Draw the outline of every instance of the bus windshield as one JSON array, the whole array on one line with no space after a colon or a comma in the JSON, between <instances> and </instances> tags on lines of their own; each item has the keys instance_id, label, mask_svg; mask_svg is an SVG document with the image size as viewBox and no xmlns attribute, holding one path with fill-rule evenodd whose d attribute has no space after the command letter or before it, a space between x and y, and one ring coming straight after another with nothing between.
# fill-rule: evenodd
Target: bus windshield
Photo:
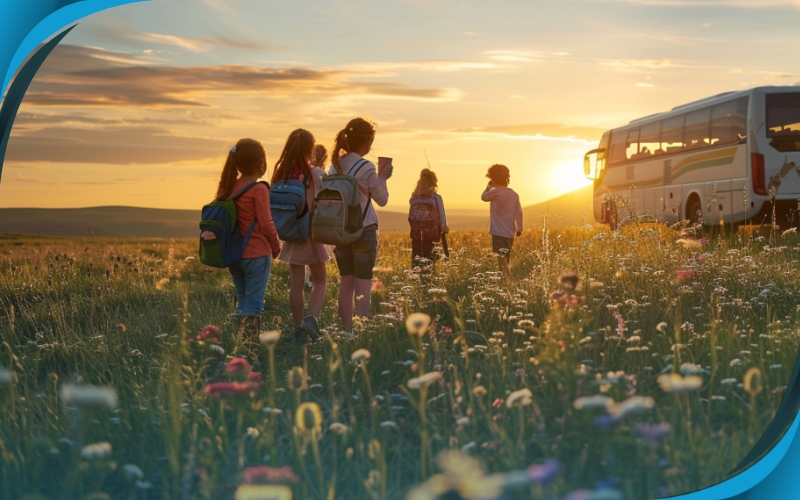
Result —
<instances>
[{"instance_id":1,"label":"bus windshield","mask_svg":"<svg viewBox=\"0 0 800 500\"><path fill-rule=\"evenodd\" d=\"M800 151L800 93L766 94L766 136L772 140L769 144L780 152Z\"/></svg>"}]
</instances>

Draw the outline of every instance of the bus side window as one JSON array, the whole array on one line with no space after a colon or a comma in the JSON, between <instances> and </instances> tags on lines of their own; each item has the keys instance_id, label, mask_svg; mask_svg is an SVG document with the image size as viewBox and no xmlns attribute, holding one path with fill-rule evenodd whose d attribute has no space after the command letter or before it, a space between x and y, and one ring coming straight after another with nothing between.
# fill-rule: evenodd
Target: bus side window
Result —
<instances>
[{"instance_id":1,"label":"bus side window","mask_svg":"<svg viewBox=\"0 0 800 500\"><path fill-rule=\"evenodd\" d=\"M637 128L632 130L628 131L626 143L626 159L639 159L639 129Z\"/></svg>"},{"instance_id":2,"label":"bus side window","mask_svg":"<svg viewBox=\"0 0 800 500\"><path fill-rule=\"evenodd\" d=\"M640 155L644 155L641 157L648 157L654 155L664 154L664 151L660 147L659 139L661 127L661 121L641 125L639 143L640 147Z\"/></svg>"},{"instance_id":3,"label":"bus side window","mask_svg":"<svg viewBox=\"0 0 800 500\"><path fill-rule=\"evenodd\" d=\"M668 154L683 151L684 147L683 136L684 129L683 127L685 115L681 115L663 119L660 140L661 149L665 151Z\"/></svg>"},{"instance_id":4,"label":"bus side window","mask_svg":"<svg viewBox=\"0 0 800 500\"><path fill-rule=\"evenodd\" d=\"M684 131L685 148L689 149L700 149L710 145L709 119L711 108L706 108L690 112L686 116Z\"/></svg>"},{"instance_id":5,"label":"bus side window","mask_svg":"<svg viewBox=\"0 0 800 500\"><path fill-rule=\"evenodd\" d=\"M626 161L626 151L627 131L616 131L611 134L611 138L608 157L609 165L612 165Z\"/></svg>"},{"instance_id":6,"label":"bus side window","mask_svg":"<svg viewBox=\"0 0 800 500\"><path fill-rule=\"evenodd\" d=\"M718 104L712 107L710 125L711 123L710 139L712 145L720 145L736 143L740 136L746 136L746 126L748 97L738 99Z\"/></svg>"}]
</instances>

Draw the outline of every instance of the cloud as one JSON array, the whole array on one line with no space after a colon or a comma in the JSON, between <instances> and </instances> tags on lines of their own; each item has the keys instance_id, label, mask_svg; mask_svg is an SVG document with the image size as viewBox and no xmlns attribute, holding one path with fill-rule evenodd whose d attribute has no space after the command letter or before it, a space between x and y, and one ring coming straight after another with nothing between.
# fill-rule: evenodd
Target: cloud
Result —
<instances>
[{"instance_id":1,"label":"cloud","mask_svg":"<svg viewBox=\"0 0 800 500\"><path fill-rule=\"evenodd\" d=\"M102 164L157 164L205 159L221 155L226 142L222 140L212 138L173 134L169 130L152 126L130 127L107 127L89 130L57 126L26 132L20 135L13 135L9 142L6 157L7 162L36 162Z\"/></svg>"},{"instance_id":2,"label":"cloud","mask_svg":"<svg viewBox=\"0 0 800 500\"><path fill-rule=\"evenodd\" d=\"M162 65L142 64L142 57L119 53L110 60L101 57L109 51L84 47L65 46L63 51L53 53L54 62L34 80L25 98L25 104L40 106L84 106L88 107L131 106L158 108L167 106L190 107L208 106L208 96L228 94L275 96L306 94L319 94L382 97L418 100L455 100L460 94L452 89L434 88L416 88L404 83L352 81L356 77L381 75L335 69L285 68L270 68L242 65L227 65L183 67ZM76 61L74 69L69 66L71 61Z\"/></svg>"},{"instance_id":3,"label":"cloud","mask_svg":"<svg viewBox=\"0 0 800 500\"><path fill-rule=\"evenodd\" d=\"M486 52L487 56L492 60L508 62L538 62L548 57L557 56L565 56L570 54L563 52L524 51L515 50L491 50Z\"/></svg>"},{"instance_id":4,"label":"cloud","mask_svg":"<svg viewBox=\"0 0 800 500\"><path fill-rule=\"evenodd\" d=\"M755 8L772 7L789 6L800 7L800 0L761 0L757 1L747 0L598 0L605 3L623 3L658 6L685 7L736 7Z\"/></svg>"},{"instance_id":5,"label":"cloud","mask_svg":"<svg viewBox=\"0 0 800 500\"><path fill-rule=\"evenodd\" d=\"M524 125L516 125L454 129L452 132L463 133L474 133L489 134L532 139L547 140L563 140L588 143L597 141L606 130L594 127L576 126L572 126L560 124L526 124Z\"/></svg>"},{"instance_id":6,"label":"cloud","mask_svg":"<svg viewBox=\"0 0 800 500\"><path fill-rule=\"evenodd\" d=\"M765 71L760 71L757 73L763 74L765 79L773 79L790 78L796 75L792 73L783 72Z\"/></svg>"},{"instance_id":7,"label":"cloud","mask_svg":"<svg viewBox=\"0 0 800 500\"><path fill-rule=\"evenodd\" d=\"M224 46L241 49L259 50L280 49L285 47L249 40L239 40L231 38L214 36L198 38L184 37L153 33L132 34L131 37L147 42L163 45L170 45L179 47L196 52L205 52L220 46Z\"/></svg>"},{"instance_id":8,"label":"cloud","mask_svg":"<svg viewBox=\"0 0 800 500\"><path fill-rule=\"evenodd\" d=\"M673 64L667 59L621 59L619 60L597 60L600 64L611 67L619 71L633 71L646 70L661 69L673 66Z\"/></svg>"},{"instance_id":9,"label":"cloud","mask_svg":"<svg viewBox=\"0 0 800 500\"><path fill-rule=\"evenodd\" d=\"M495 63L481 62L471 62L440 60L427 60L425 61L376 62L368 63L350 64L338 67L342 71L368 72L373 73L369 76L394 76L396 71L402 70L421 71L450 72L472 70L492 70L504 67Z\"/></svg>"}]
</instances>

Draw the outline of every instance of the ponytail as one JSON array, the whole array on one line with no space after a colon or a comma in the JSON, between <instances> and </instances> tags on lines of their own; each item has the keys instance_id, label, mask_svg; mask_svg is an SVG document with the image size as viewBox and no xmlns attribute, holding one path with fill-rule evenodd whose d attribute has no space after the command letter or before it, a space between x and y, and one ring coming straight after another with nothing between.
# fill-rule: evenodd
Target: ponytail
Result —
<instances>
[{"instance_id":1,"label":"ponytail","mask_svg":"<svg viewBox=\"0 0 800 500\"><path fill-rule=\"evenodd\" d=\"M234 186L238 176L236 165L235 151L231 150L228 155L221 175L216 197L216 201L221 201L230 197L233 192Z\"/></svg>"},{"instance_id":2,"label":"ponytail","mask_svg":"<svg viewBox=\"0 0 800 500\"><path fill-rule=\"evenodd\" d=\"M354 118L348 122L347 126L336 135L334 148L331 154L331 161L336 170L341 173L340 157L369 143L373 140L375 133L375 128L373 124L362 118Z\"/></svg>"},{"instance_id":3,"label":"ponytail","mask_svg":"<svg viewBox=\"0 0 800 500\"><path fill-rule=\"evenodd\" d=\"M437 192L438 188L438 180L436 174L428 168L422 170L415 190L413 194L417 196L428 196Z\"/></svg>"}]
</instances>

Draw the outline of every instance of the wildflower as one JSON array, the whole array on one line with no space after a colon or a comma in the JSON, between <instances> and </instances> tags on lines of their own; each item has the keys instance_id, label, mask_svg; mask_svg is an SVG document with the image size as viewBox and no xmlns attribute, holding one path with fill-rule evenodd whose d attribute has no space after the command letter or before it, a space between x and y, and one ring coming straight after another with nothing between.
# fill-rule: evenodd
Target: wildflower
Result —
<instances>
[{"instance_id":1,"label":"wildflower","mask_svg":"<svg viewBox=\"0 0 800 500\"><path fill-rule=\"evenodd\" d=\"M702 374L706 371L702 367L696 364L690 363L682 363L679 370L682 375L693 375Z\"/></svg>"},{"instance_id":2,"label":"wildflower","mask_svg":"<svg viewBox=\"0 0 800 500\"><path fill-rule=\"evenodd\" d=\"M656 327L656 331L664 333L667 327L667 323L665 322L660 322Z\"/></svg>"},{"instance_id":3,"label":"wildflower","mask_svg":"<svg viewBox=\"0 0 800 500\"><path fill-rule=\"evenodd\" d=\"M526 472L529 481L538 483L545 486L552 482L561 472L562 468L561 464L557 459L549 458L542 464L536 464L529 466Z\"/></svg>"},{"instance_id":4,"label":"wildflower","mask_svg":"<svg viewBox=\"0 0 800 500\"><path fill-rule=\"evenodd\" d=\"M662 438L671 432L671 425L668 423L662 423L654 425L646 423L635 424L635 434L641 438L653 441Z\"/></svg>"},{"instance_id":5,"label":"wildflower","mask_svg":"<svg viewBox=\"0 0 800 500\"><path fill-rule=\"evenodd\" d=\"M221 355L225 355L225 350L221 346L214 344L209 345L209 349Z\"/></svg>"},{"instance_id":6,"label":"wildflower","mask_svg":"<svg viewBox=\"0 0 800 500\"><path fill-rule=\"evenodd\" d=\"M726 399L726 397L725 396L717 395L712 395L711 398L712 400L716 400L725 401Z\"/></svg>"},{"instance_id":7,"label":"wildflower","mask_svg":"<svg viewBox=\"0 0 800 500\"><path fill-rule=\"evenodd\" d=\"M434 296L436 297L443 298L447 296L447 290L443 288L430 288L428 291L429 294Z\"/></svg>"},{"instance_id":8,"label":"wildflower","mask_svg":"<svg viewBox=\"0 0 800 500\"><path fill-rule=\"evenodd\" d=\"M123 464L123 470L129 479L143 479L144 475L140 468L133 464Z\"/></svg>"},{"instance_id":9,"label":"wildflower","mask_svg":"<svg viewBox=\"0 0 800 500\"><path fill-rule=\"evenodd\" d=\"M278 342L280 338L280 331L276 330L271 330L273 331L261 332L259 335L259 339L260 343L268 347L274 346Z\"/></svg>"},{"instance_id":10,"label":"wildflower","mask_svg":"<svg viewBox=\"0 0 800 500\"><path fill-rule=\"evenodd\" d=\"M253 427L248 427L246 433L246 435L254 439L258 438L260 434L257 428Z\"/></svg>"},{"instance_id":11,"label":"wildflower","mask_svg":"<svg viewBox=\"0 0 800 500\"><path fill-rule=\"evenodd\" d=\"M391 267L381 267L377 266L373 268L373 272L375 273L384 274L393 272L393 268Z\"/></svg>"},{"instance_id":12,"label":"wildflower","mask_svg":"<svg viewBox=\"0 0 800 500\"><path fill-rule=\"evenodd\" d=\"M136 480L134 484L137 489L146 490L150 489L152 487L152 483L149 481Z\"/></svg>"},{"instance_id":13,"label":"wildflower","mask_svg":"<svg viewBox=\"0 0 800 500\"><path fill-rule=\"evenodd\" d=\"M85 407L103 407L113 409L117 407L118 403L118 399L116 391L112 388L107 386L78 385L65 383L60 387L60 398L64 404Z\"/></svg>"},{"instance_id":14,"label":"wildflower","mask_svg":"<svg viewBox=\"0 0 800 500\"><path fill-rule=\"evenodd\" d=\"M508 395L506 400L506 404L507 408L511 408L516 405L523 406L528 405L532 403L532 394L530 390L525 388L515 391Z\"/></svg>"},{"instance_id":15,"label":"wildflower","mask_svg":"<svg viewBox=\"0 0 800 500\"><path fill-rule=\"evenodd\" d=\"M737 358L730 361L730 366L733 367L742 366L743 364L741 360Z\"/></svg>"},{"instance_id":16,"label":"wildflower","mask_svg":"<svg viewBox=\"0 0 800 500\"><path fill-rule=\"evenodd\" d=\"M530 329L534 328L535 325L533 321L527 319L523 319L523 320L518 321L517 326L520 328L526 328Z\"/></svg>"},{"instance_id":17,"label":"wildflower","mask_svg":"<svg viewBox=\"0 0 800 500\"><path fill-rule=\"evenodd\" d=\"M589 284L589 288L592 289L599 289L604 288L604 283L599 281L591 281Z\"/></svg>"},{"instance_id":18,"label":"wildflower","mask_svg":"<svg viewBox=\"0 0 800 500\"><path fill-rule=\"evenodd\" d=\"M695 375L689 375L685 377L674 373L669 374L663 374L659 376L657 380L662 390L666 392L684 392L699 389L703 383L703 378Z\"/></svg>"},{"instance_id":19,"label":"wildflower","mask_svg":"<svg viewBox=\"0 0 800 500\"><path fill-rule=\"evenodd\" d=\"M380 427L385 428L398 428L397 424L393 421L383 421L385 422L381 422Z\"/></svg>"},{"instance_id":20,"label":"wildflower","mask_svg":"<svg viewBox=\"0 0 800 500\"><path fill-rule=\"evenodd\" d=\"M350 428L346 425L339 422L333 422L329 427L329 429L338 435L342 435L346 433L349 429Z\"/></svg>"},{"instance_id":21,"label":"wildflower","mask_svg":"<svg viewBox=\"0 0 800 500\"><path fill-rule=\"evenodd\" d=\"M217 398L232 396L249 396L262 386L264 382L247 381L249 382L220 382L208 384L205 388L206 393Z\"/></svg>"},{"instance_id":22,"label":"wildflower","mask_svg":"<svg viewBox=\"0 0 800 500\"><path fill-rule=\"evenodd\" d=\"M215 337L220 333L219 327L212 325L207 325L199 332L197 336L197 340L204 340Z\"/></svg>"},{"instance_id":23,"label":"wildflower","mask_svg":"<svg viewBox=\"0 0 800 500\"><path fill-rule=\"evenodd\" d=\"M420 376L415 378L409 379L407 383L407 386L412 389L419 389L427 387L441 379L442 377L441 373L437 371L433 371Z\"/></svg>"},{"instance_id":24,"label":"wildflower","mask_svg":"<svg viewBox=\"0 0 800 500\"><path fill-rule=\"evenodd\" d=\"M738 381L737 380L736 378L727 378L720 381L721 384L726 385L734 384Z\"/></svg>"},{"instance_id":25,"label":"wildflower","mask_svg":"<svg viewBox=\"0 0 800 500\"><path fill-rule=\"evenodd\" d=\"M606 396L598 395L586 396L577 398L573 403L573 405L576 410L580 410L596 408L607 408L609 404L613 403L613 399Z\"/></svg>"},{"instance_id":26,"label":"wildflower","mask_svg":"<svg viewBox=\"0 0 800 500\"><path fill-rule=\"evenodd\" d=\"M472 394L477 397L481 397L486 395L487 394L487 390L482 385L478 385L472 388Z\"/></svg>"},{"instance_id":27,"label":"wildflower","mask_svg":"<svg viewBox=\"0 0 800 500\"><path fill-rule=\"evenodd\" d=\"M112 447L110 443L106 442L100 442L84 446L81 451L81 455L88 460L99 458L104 458L112 454Z\"/></svg>"},{"instance_id":28,"label":"wildflower","mask_svg":"<svg viewBox=\"0 0 800 500\"><path fill-rule=\"evenodd\" d=\"M422 313L417 312L410 314L406 321L406 325L408 333L413 336L422 337L427 331L431 321L431 319L429 315Z\"/></svg>"},{"instance_id":29,"label":"wildflower","mask_svg":"<svg viewBox=\"0 0 800 500\"><path fill-rule=\"evenodd\" d=\"M613 403L609 405L608 410L609 414L619 420L628 415L648 410L655 407L655 401L652 397L638 396L634 396L620 403Z\"/></svg>"},{"instance_id":30,"label":"wildflower","mask_svg":"<svg viewBox=\"0 0 800 500\"><path fill-rule=\"evenodd\" d=\"M676 277L679 282L688 282L693 280L697 276L697 272L692 270L676 270L675 273Z\"/></svg>"},{"instance_id":31,"label":"wildflower","mask_svg":"<svg viewBox=\"0 0 800 500\"><path fill-rule=\"evenodd\" d=\"M690 250L698 250L702 248L702 243L696 240L688 239L679 239L675 242L682 244L685 249Z\"/></svg>"},{"instance_id":32,"label":"wildflower","mask_svg":"<svg viewBox=\"0 0 800 500\"><path fill-rule=\"evenodd\" d=\"M295 426L299 431L309 432L313 434L317 434L321 432L322 419L322 414L318 403L308 402L306 403L302 403L298 408L296 413Z\"/></svg>"},{"instance_id":33,"label":"wildflower","mask_svg":"<svg viewBox=\"0 0 800 500\"><path fill-rule=\"evenodd\" d=\"M468 451L475 447L476 445L477 444L473 441L472 441L461 447L462 452L463 451Z\"/></svg>"},{"instance_id":34,"label":"wildflower","mask_svg":"<svg viewBox=\"0 0 800 500\"><path fill-rule=\"evenodd\" d=\"M771 370L776 370L782 368L782 365L780 364L772 364L774 365L770 365L769 368Z\"/></svg>"},{"instance_id":35,"label":"wildflower","mask_svg":"<svg viewBox=\"0 0 800 500\"><path fill-rule=\"evenodd\" d=\"M288 373L288 384L291 389L296 390L305 389L305 378L303 370L301 367L293 367Z\"/></svg>"},{"instance_id":36,"label":"wildflower","mask_svg":"<svg viewBox=\"0 0 800 500\"><path fill-rule=\"evenodd\" d=\"M168 278L161 278L155 285L156 289L160 291L164 290L166 287L168 283L169 285L170 279Z\"/></svg>"},{"instance_id":37,"label":"wildflower","mask_svg":"<svg viewBox=\"0 0 800 500\"><path fill-rule=\"evenodd\" d=\"M461 417L457 419L456 420L456 424L462 426L468 425L470 422L470 421L469 417L464 416L466 417Z\"/></svg>"},{"instance_id":38,"label":"wildflower","mask_svg":"<svg viewBox=\"0 0 800 500\"><path fill-rule=\"evenodd\" d=\"M364 361L370 358L371 356L370 352L366 349L362 348L355 351L351 354L351 360L357 363Z\"/></svg>"},{"instance_id":39,"label":"wildflower","mask_svg":"<svg viewBox=\"0 0 800 500\"><path fill-rule=\"evenodd\" d=\"M373 293L381 293L385 291L385 287L381 281L377 280L372 284L371 291Z\"/></svg>"},{"instance_id":40,"label":"wildflower","mask_svg":"<svg viewBox=\"0 0 800 500\"><path fill-rule=\"evenodd\" d=\"M497 498L501 495L503 488L504 475L498 474L486 476L483 468L479 462L468 455L456 450L447 450L437 455L437 462L443 473L432 476L424 483L410 490L405 500L431 500L448 497L467 499Z\"/></svg>"},{"instance_id":41,"label":"wildflower","mask_svg":"<svg viewBox=\"0 0 800 500\"><path fill-rule=\"evenodd\" d=\"M14 381L13 373L4 367L0 366L0 384L12 384Z\"/></svg>"},{"instance_id":42,"label":"wildflower","mask_svg":"<svg viewBox=\"0 0 800 500\"><path fill-rule=\"evenodd\" d=\"M559 277L562 288L568 291L575 291L579 282L579 277L575 273L569 272L565 272Z\"/></svg>"},{"instance_id":43,"label":"wildflower","mask_svg":"<svg viewBox=\"0 0 800 500\"><path fill-rule=\"evenodd\" d=\"M754 367L748 370L745 375L744 380L744 390L753 397L757 395L763 390L762 381L762 376L761 372L758 368Z\"/></svg>"},{"instance_id":44,"label":"wildflower","mask_svg":"<svg viewBox=\"0 0 800 500\"><path fill-rule=\"evenodd\" d=\"M290 465L286 465L281 467L260 466L250 467L246 468L242 474L243 481L248 484L261 483L276 483L287 482L296 483L298 479Z\"/></svg>"},{"instance_id":45,"label":"wildflower","mask_svg":"<svg viewBox=\"0 0 800 500\"><path fill-rule=\"evenodd\" d=\"M242 371L249 373L251 369L251 367L247 360L243 358L233 358L227 363L226 368L226 372L231 373Z\"/></svg>"}]
</instances>

